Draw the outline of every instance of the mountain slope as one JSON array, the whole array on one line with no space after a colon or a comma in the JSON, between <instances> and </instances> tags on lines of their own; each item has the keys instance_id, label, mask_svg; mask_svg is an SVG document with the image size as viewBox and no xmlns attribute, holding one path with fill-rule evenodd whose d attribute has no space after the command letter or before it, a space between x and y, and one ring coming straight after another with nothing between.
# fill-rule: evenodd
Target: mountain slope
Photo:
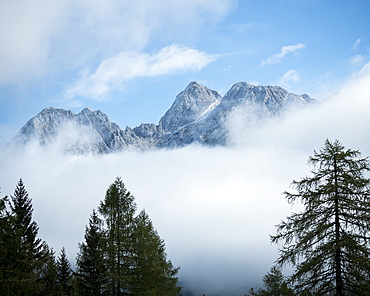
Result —
<instances>
[{"instance_id":1,"label":"mountain slope","mask_svg":"<svg viewBox=\"0 0 370 296\"><path fill-rule=\"evenodd\" d=\"M256 86L243 82L235 83L223 97L218 93L203 86L196 82L191 82L185 89L177 95L173 104L160 120L158 125L145 123L133 128L127 127L124 131L115 123L110 121L107 115L100 111L96 111L86 108L77 114L63 109L46 108L26 123L8 145L23 146L28 143L35 142L45 146L57 145L59 149L72 153L92 153L105 154L130 149L146 150L156 148L169 148L180 147L195 143L211 146L228 145L228 120L237 112L249 125L255 125L262 120L275 117L294 108L302 108L316 101L307 95L295 95L278 86Z\"/></svg>"},{"instance_id":2,"label":"mountain slope","mask_svg":"<svg viewBox=\"0 0 370 296\"><path fill-rule=\"evenodd\" d=\"M222 98L220 94L201 85L196 82L191 82L182 92L177 95L173 104L171 107L160 120L159 124L163 129L164 131L173 132L197 120L203 115L208 113L216 107L220 102Z\"/></svg>"},{"instance_id":3,"label":"mountain slope","mask_svg":"<svg viewBox=\"0 0 370 296\"><path fill-rule=\"evenodd\" d=\"M226 145L228 142L227 120L238 110L238 116L242 116L247 121L247 125L254 125L264 119L280 115L294 108L302 108L317 101L312 99L307 95L300 96L290 93L286 90L277 86L255 86L242 81L233 85L229 91L225 94L220 103L212 110L199 119L186 126L185 126L171 134L166 142L161 145L165 147L171 147L184 146L195 142L200 144L212 146L217 145Z\"/></svg>"},{"instance_id":4,"label":"mountain slope","mask_svg":"<svg viewBox=\"0 0 370 296\"><path fill-rule=\"evenodd\" d=\"M131 148L131 147L140 148L144 146L142 142L131 129L122 130L118 125L110 121L106 114L100 111L93 111L88 108L83 109L80 113L76 114L70 111L50 107L42 110L39 114L28 121L11 141L8 145L20 145L35 142L45 146L56 144L59 145L60 149L72 153L86 153L90 152L104 154Z\"/></svg>"}]
</instances>

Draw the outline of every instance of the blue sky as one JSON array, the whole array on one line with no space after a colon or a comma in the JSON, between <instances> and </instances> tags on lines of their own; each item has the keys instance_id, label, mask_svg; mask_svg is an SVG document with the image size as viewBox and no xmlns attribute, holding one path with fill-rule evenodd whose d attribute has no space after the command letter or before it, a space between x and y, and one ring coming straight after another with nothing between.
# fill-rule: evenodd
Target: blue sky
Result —
<instances>
[{"instance_id":1,"label":"blue sky","mask_svg":"<svg viewBox=\"0 0 370 296\"><path fill-rule=\"evenodd\" d=\"M122 127L127 125L132 127L144 122L156 123L172 103L176 95L194 80L223 94L236 82L245 81L255 84L282 86L294 93L300 94L304 93L321 100L329 96L370 61L370 1L328 1L302 0L292 1L180 0L147 0L129 1L107 0L103 1L61 0L46 3L40 0L30 1L9 1L1 1L0 24L0 144L7 142L27 120L39 113L44 108L50 106L69 109L77 113L84 107L101 110Z\"/></svg>"}]
</instances>

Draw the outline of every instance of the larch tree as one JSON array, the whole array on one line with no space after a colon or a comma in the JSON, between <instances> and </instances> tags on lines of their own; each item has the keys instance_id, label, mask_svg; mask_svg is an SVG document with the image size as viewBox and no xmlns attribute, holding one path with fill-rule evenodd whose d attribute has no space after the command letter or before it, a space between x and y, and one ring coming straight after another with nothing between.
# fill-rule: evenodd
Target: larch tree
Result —
<instances>
[{"instance_id":1,"label":"larch tree","mask_svg":"<svg viewBox=\"0 0 370 296\"><path fill-rule=\"evenodd\" d=\"M117 177L114 182L108 189L104 201L100 203L99 212L105 219L106 227L106 244L107 266L109 281L107 287L109 295L119 296L124 295L131 295L130 291L132 283L133 256L132 249L132 228L136 207L134 198L125 186L121 178Z\"/></svg>"},{"instance_id":2,"label":"larch tree","mask_svg":"<svg viewBox=\"0 0 370 296\"><path fill-rule=\"evenodd\" d=\"M89 220L89 224L86 228L84 237L86 242L79 244L79 252L77 256L77 271L76 269L77 287L78 295L83 296L89 296L91 295L100 296L105 294L107 282L107 270L104 245L104 233L102 229L102 222L95 210L94 209Z\"/></svg>"},{"instance_id":3,"label":"larch tree","mask_svg":"<svg viewBox=\"0 0 370 296\"><path fill-rule=\"evenodd\" d=\"M347 149L338 141L331 142L326 140L324 147L310 157L308 162L312 167L312 176L293 182L294 193L286 192L284 193L289 203L302 202L303 210L298 213L294 213L277 226L277 234L271 237L272 242L276 243L283 242L277 262L281 264L291 263L294 269L291 278L296 293L308 293L312 295L370 295L370 193L369 188L370 180L364 176L370 169L368 158L362 158L360 151Z\"/></svg>"},{"instance_id":4,"label":"larch tree","mask_svg":"<svg viewBox=\"0 0 370 296\"><path fill-rule=\"evenodd\" d=\"M147 213L143 210L135 219L133 235L133 251L135 260L133 285L132 290L134 295L161 296L174 296L179 295L181 288L177 286L178 279L177 275L179 268L175 268L170 260L167 260L164 241L160 237L154 227Z\"/></svg>"}]
</instances>

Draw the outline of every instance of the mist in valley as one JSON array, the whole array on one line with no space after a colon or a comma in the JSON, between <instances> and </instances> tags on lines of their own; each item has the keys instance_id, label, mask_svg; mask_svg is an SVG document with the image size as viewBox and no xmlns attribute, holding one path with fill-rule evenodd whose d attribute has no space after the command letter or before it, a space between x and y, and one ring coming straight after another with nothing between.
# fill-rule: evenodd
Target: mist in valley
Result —
<instances>
[{"instance_id":1,"label":"mist in valley","mask_svg":"<svg viewBox=\"0 0 370 296\"><path fill-rule=\"evenodd\" d=\"M275 233L275 225L292 212L300 209L288 204L281 193L288 189L293 178L297 180L309 174L310 169L306 164L308 157L321 148L326 138L339 140L348 148L361 150L363 156L370 156L370 89L370 64L366 64L360 73L353 77L333 96L307 109L295 110L282 117L250 124L250 119L245 119L245 112L236 109L227 120L229 145L225 147L203 147L195 145L173 150L129 151L107 155L65 155L58 147L58 141L47 149L32 143L23 151L3 150L0 157L0 178L1 196L13 194L17 181L22 178L33 201L34 219L40 228L39 237L46 241L58 253L64 245L73 265L78 248L78 243L83 241L85 226L92 211L104 198L106 190L117 176L121 176L126 186L134 196L139 210L145 208L166 245L168 257L174 265L182 267L179 274L180 281L186 290L198 295L244 295L251 287L258 288L263 278L278 257L278 246L270 244L269 235ZM64 132L73 138L74 129L69 129Z\"/></svg>"}]
</instances>

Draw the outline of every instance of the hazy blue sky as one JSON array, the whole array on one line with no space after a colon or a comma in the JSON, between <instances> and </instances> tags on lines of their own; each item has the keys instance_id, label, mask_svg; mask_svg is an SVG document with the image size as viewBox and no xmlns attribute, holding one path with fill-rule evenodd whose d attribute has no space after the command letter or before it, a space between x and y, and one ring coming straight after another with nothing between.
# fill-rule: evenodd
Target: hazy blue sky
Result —
<instances>
[{"instance_id":1,"label":"hazy blue sky","mask_svg":"<svg viewBox=\"0 0 370 296\"><path fill-rule=\"evenodd\" d=\"M321 100L337 90L341 84L370 60L370 1L359 1L285 0L281 1L191 0L145 0L129 1L107 0L103 1L61 0L46 3L40 0L28 1L0 1L0 144L8 141L26 121L46 107L53 106L72 110L77 113L85 106L101 110L122 127L135 126L143 122L157 123L179 92L185 88L189 82L195 80L223 94L236 82L241 81L265 85L280 85L297 94L306 93Z\"/></svg>"}]
</instances>

